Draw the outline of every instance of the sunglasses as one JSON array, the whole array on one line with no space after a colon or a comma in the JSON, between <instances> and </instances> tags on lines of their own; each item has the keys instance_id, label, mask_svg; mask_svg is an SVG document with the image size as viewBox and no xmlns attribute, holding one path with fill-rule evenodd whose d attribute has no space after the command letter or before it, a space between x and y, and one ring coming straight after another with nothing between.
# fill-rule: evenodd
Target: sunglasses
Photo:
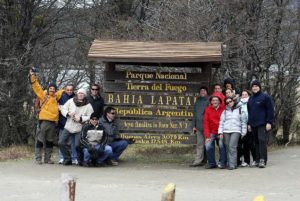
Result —
<instances>
[{"instance_id":1,"label":"sunglasses","mask_svg":"<svg viewBox=\"0 0 300 201\"><path fill-rule=\"evenodd\" d=\"M226 104L227 105L233 102L232 99L231 101L227 101Z\"/></svg>"},{"instance_id":2,"label":"sunglasses","mask_svg":"<svg viewBox=\"0 0 300 201\"><path fill-rule=\"evenodd\" d=\"M100 89L96 88L92 88L91 90L98 91Z\"/></svg>"}]
</instances>

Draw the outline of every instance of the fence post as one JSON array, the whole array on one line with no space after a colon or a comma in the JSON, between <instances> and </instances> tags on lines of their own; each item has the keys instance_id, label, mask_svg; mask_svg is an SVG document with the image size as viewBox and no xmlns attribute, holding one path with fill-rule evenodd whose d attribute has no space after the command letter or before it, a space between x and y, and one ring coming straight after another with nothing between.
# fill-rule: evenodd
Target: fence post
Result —
<instances>
[{"instance_id":1,"label":"fence post","mask_svg":"<svg viewBox=\"0 0 300 201\"><path fill-rule=\"evenodd\" d=\"M59 200L64 201L75 201L75 197L76 183L77 177L74 175L66 173L62 173L61 178L62 184L61 199Z\"/></svg>"},{"instance_id":2,"label":"fence post","mask_svg":"<svg viewBox=\"0 0 300 201\"><path fill-rule=\"evenodd\" d=\"M175 201L175 191L176 185L172 183L169 183L169 184L165 186L164 191L163 189L162 197L161 201Z\"/></svg>"}]
</instances>

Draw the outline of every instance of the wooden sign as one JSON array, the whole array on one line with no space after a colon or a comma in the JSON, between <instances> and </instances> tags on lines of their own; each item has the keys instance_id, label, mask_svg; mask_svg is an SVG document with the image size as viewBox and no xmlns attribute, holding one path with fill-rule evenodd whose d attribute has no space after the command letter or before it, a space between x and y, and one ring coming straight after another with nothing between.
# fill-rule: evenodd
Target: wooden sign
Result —
<instances>
[{"instance_id":1,"label":"wooden sign","mask_svg":"<svg viewBox=\"0 0 300 201\"><path fill-rule=\"evenodd\" d=\"M189 107L194 105L197 97L195 95L187 94L181 93L183 94L153 93L142 93L144 92L137 93L124 92L120 93L105 93L104 96L105 101L107 105L138 105L142 106L147 105L168 106Z\"/></svg>"},{"instance_id":2,"label":"wooden sign","mask_svg":"<svg viewBox=\"0 0 300 201\"><path fill-rule=\"evenodd\" d=\"M145 130L150 131L165 131L177 133L178 132L190 132L192 129L192 121L176 120L169 120L161 119L163 120L144 119L134 120L122 119L118 121L119 129L119 130L126 131L141 131Z\"/></svg>"},{"instance_id":3,"label":"wooden sign","mask_svg":"<svg viewBox=\"0 0 300 201\"><path fill-rule=\"evenodd\" d=\"M126 71L113 71L115 72L109 71L105 71L104 74L104 78L106 81L117 80L127 80L152 81L163 81L167 82L174 81L180 82L178 81L189 82L198 82L209 81L210 75L211 74L205 73L199 73L169 72L146 72Z\"/></svg>"},{"instance_id":4,"label":"wooden sign","mask_svg":"<svg viewBox=\"0 0 300 201\"><path fill-rule=\"evenodd\" d=\"M116 110L117 116L121 118L126 117L126 118L133 117L143 118L147 118L154 119L152 118L177 119L191 119L193 116L193 111L192 109L186 110L188 109L180 109L174 108L176 109L169 108L151 107L147 108L139 107L119 107L117 106L113 108L117 109Z\"/></svg>"},{"instance_id":5,"label":"wooden sign","mask_svg":"<svg viewBox=\"0 0 300 201\"><path fill-rule=\"evenodd\" d=\"M161 134L145 133L141 134L133 133L123 133L119 135L122 137L120 138L129 139L134 139L136 143L147 144L196 144L196 137L195 135L185 134Z\"/></svg>"},{"instance_id":6,"label":"wooden sign","mask_svg":"<svg viewBox=\"0 0 300 201\"><path fill-rule=\"evenodd\" d=\"M134 92L138 91L141 92L160 92L175 93L179 94L184 93L192 93L194 94L199 92L199 86L207 86L209 82L202 82L198 84L187 84L167 83L150 83L130 82L117 82L119 83L113 82L104 82L104 83L103 87L105 92L125 92L123 91Z\"/></svg>"}]
</instances>

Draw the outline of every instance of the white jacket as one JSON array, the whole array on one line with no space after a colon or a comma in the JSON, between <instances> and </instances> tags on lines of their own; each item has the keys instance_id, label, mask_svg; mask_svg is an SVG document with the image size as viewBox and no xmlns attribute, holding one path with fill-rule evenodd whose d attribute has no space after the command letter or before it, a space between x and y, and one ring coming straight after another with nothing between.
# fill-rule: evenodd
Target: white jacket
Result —
<instances>
[{"instance_id":1,"label":"white jacket","mask_svg":"<svg viewBox=\"0 0 300 201\"><path fill-rule=\"evenodd\" d=\"M73 98L70 98L61 108L61 114L67 118L67 121L64 128L70 132L71 133L76 133L81 132L82 126L83 123L89 120L92 113L94 112L91 104L89 103L83 106L79 106L81 107L75 105ZM68 113L74 113L76 118L80 118L81 119L81 123L80 123L73 121L71 117L67 116Z\"/></svg>"}]
</instances>

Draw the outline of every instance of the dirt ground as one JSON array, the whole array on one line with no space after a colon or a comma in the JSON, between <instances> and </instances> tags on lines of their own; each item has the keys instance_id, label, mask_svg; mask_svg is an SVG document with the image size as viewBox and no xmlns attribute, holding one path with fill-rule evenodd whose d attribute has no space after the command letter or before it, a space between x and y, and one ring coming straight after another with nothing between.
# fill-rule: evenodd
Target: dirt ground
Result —
<instances>
[{"instance_id":1,"label":"dirt ground","mask_svg":"<svg viewBox=\"0 0 300 201\"><path fill-rule=\"evenodd\" d=\"M292 147L275 151L269 154L269 162L267 168L263 169L255 168L241 168L232 171L215 169L206 171L203 167L191 168L187 164L179 165L149 165L135 164L123 162L117 167L87 168L73 166L71 167L64 167L60 165L35 165L31 160L24 160L4 162L0 162L0 201L33 201L37 200L42 201L56 201L60 200L61 184L60 178L62 173L70 173L78 175L76 194L76 201L156 201L161 200L161 193L164 187L167 183L172 182L176 184L176 201L252 201L256 195L263 194L267 201L300 201L300 147Z\"/></svg>"}]
</instances>

